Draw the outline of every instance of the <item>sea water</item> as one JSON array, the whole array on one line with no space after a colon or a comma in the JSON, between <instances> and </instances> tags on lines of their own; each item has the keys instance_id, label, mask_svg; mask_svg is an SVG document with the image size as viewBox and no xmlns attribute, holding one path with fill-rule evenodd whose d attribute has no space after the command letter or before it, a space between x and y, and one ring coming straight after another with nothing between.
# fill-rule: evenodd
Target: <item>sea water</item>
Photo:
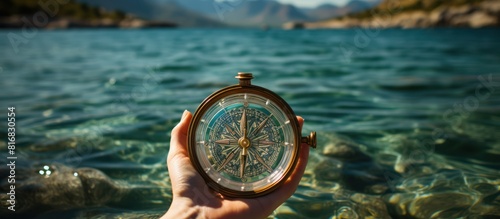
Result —
<instances>
[{"instance_id":1,"label":"sea water","mask_svg":"<svg viewBox=\"0 0 500 219\"><path fill-rule=\"evenodd\" d=\"M270 216L274 218L477 218L500 217L500 29L468 29L376 30L358 29L336 30L307 30L209 29L75 30L24 32L20 30L4 30L0 32L0 119L0 178L2 205L0 214L10 218L132 218L157 217L165 212L171 201L171 189L165 160L169 149L170 132L185 109L194 112L199 103L212 92L238 82L234 77L237 72L253 72L253 84L263 86L276 92L287 101L297 114L305 118L303 133L317 132L318 148L311 150L305 174L296 193ZM8 208L10 177L7 119L8 107L16 107L15 189L16 211L14 215Z\"/></svg>"}]
</instances>

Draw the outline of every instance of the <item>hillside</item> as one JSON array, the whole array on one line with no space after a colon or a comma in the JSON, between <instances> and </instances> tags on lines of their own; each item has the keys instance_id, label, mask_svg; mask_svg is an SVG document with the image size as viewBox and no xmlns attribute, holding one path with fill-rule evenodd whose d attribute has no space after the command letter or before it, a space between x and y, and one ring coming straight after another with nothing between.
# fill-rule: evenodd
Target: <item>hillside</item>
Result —
<instances>
[{"instance_id":1,"label":"hillside","mask_svg":"<svg viewBox=\"0 0 500 219\"><path fill-rule=\"evenodd\" d=\"M416 28L439 27L466 27L475 28L500 26L500 1L494 0L451 0L447 1L441 0L384 0L382 3L373 9L359 13L347 15L343 17L316 22L301 23L299 26L306 28L350 28L354 27L389 28Z\"/></svg>"},{"instance_id":2,"label":"hillside","mask_svg":"<svg viewBox=\"0 0 500 219\"><path fill-rule=\"evenodd\" d=\"M337 17L344 16L349 14L358 12L366 10L372 8L378 4L378 1L370 2L358 0L352 0L343 6L339 6L330 4L324 4L320 5L315 8L307 9L303 9L308 16L317 20L322 20Z\"/></svg>"},{"instance_id":3,"label":"hillside","mask_svg":"<svg viewBox=\"0 0 500 219\"><path fill-rule=\"evenodd\" d=\"M259 0L237 1L219 1L216 3L213 1L187 0L153 0L159 2L174 2L186 9L220 21L233 26L279 26L286 22L295 21L316 21L339 16L345 15L350 13L357 12L371 8L378 4L379 0L350 0L345 6L338 6L330 4L325 4L312 8L302 8L290 4L286 4L273 0Z\"/></svg>"},{"instance_id":4,"label":"hillside","mask_svg":"<svg viewBox=\"0 0 500 219\"><path fill-rule=\"evenodd\" d=\"M212 1L188 0L162 0L164 1L175 2L184 8L211 18L232 26L275 26L279 27L282 23L289 21L312 21L311 17L307 16L301 9L289 4L283 4L277 1L271 0L259 0L237 1L220 1L216 3Z\"/></svg>"},{"instance_id":5,"label":"hillside","mask_svg":"<svg viewBox=\"0 0 500 219\"><path fill-rule=\"evenodd\" d=\"M125 14L120 11L107 11L99 10L98 8L89 6L85 4L78 3L74 1L68 1L63 7L59 7L57 11L54 15L55 18L62 17L70 18L75 19L88 19L88 20L109 18L110 19L119 20L125 18ZM0 17L7 17L19 15L32 15L39 11L43 10L39 5L39 0L2 0L0 3Z\"/></svg>"},{"instance_id":6,"label":"hillside","mask_svg":"<svg viewBox=\"0 0 500 219\"><path fill-rule=\"evenodd\" d=\"M298 21L306 21L311 20L308 16L303 13L296 7L292 5L284 4L279 3L274 1L248 1L236 7L232 11L225 14L223 19L229 24L233 25L248 26L256 26L260 25L275 26L279 26L286 22L291 20Z\"/></svg>"},{"instance_id":7,"label":"hillside","mask_svg":"<svg viewBox=\"0 0 500 219\"><path fill-rule=\"evenodd\" d=\"M47 22L39 22L38 28L57 28L110 27L132 28L151 27L172 27L176 24L168 22L152 22L140 19L118 10L105 10L72 0L66 1L68 2L56 6L52 5L47 8L42 8L39 0L2 0L0 3L0 28L20 28L25 25L21 18L24 17L31 18L34 14L41 13L47 16Z\"/></svg>"},{"instance_id":8,"label":"hillside","mask_svg":"<svg viewBox=\"0 0 500 219\"><path fill-rule=\"evenodd\" d=\"M104 8L108 10L118 10L126 12L147 20L164 21L168 21L187 27L197 26L206 27L217 27L224 26L224 24L216 20L192 11L185 8L176 1L172 0L165 1L151 0L140 0L142 1L134 0L77 0L87 4Z\"/></svg>"},{"instance_id":9,"label":"hillside","mask_svg":"<svg viewBox=\"0 0 500 219\"><path fill-rule=\"evenodd\" d=\"M60 9L52 20L58 22L51 22L48 28L83 27L87 26L94 27L133 27L170 25L174 23L183 27L220 27L224 26L263 27L278 27L288 22L310 22L322 20L329 18L342 16L374 7L381 0L349 0L346 5L339 6L328 4L312 8L302 8L289 4L285 4L275 0L221 1L191 0L69 0L69 3L60 4ZM5 0L0 2L0 17L6 15L7 19L0 20L0 28L3 22L6 27L23 25L19 20L20 15L30 16L41 10L38 0ZM62 22L57 21L61 18L64 18Z\"/></svg>"}]
</instances>

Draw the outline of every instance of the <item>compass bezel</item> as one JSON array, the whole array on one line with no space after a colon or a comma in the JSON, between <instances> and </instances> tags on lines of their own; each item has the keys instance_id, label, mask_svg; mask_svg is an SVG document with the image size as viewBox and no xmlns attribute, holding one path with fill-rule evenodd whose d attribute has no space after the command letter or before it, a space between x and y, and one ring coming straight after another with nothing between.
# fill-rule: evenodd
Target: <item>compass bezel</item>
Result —
<instances>
[{"instance_id":1,"label":"compass bezel","mask_svg":"<svg viewBox=\"0 0 500 219\"><path fill-rule=\"evenodd\" d=\"M249 84L242 83L226 87L215 92L208 96L199 106L194 114L188 129L188 153L192 163L195 168L204 179L208 186L224 196L236 198L251 198L265 195L273 191L285 182L294 170L297 164L299 156L299 152L301 147L301 135L298 121L294 112L285 100L275 93L265 88ZM285 117L289 119L294 138L292 155L290 161L286 166L285 170L278 180L269 184L262 188L251 191L240 191L231 189L224 186L211 179L207 173L203 169L196 154L196 149L197 145L196 140L196 130L202 118L208 109L226 97L237 94L245 94L245 93L257 95L267 99L273 102L285 113Z\"/></svg>"}]
</instances>

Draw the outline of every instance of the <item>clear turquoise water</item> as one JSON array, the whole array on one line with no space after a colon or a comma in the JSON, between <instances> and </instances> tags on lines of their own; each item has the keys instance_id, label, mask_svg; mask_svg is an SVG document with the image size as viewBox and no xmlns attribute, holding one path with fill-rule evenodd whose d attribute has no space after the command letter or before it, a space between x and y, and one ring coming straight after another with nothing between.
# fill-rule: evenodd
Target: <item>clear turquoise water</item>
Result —
<instances>
[{"instance_id":1,"label":"clear turquoise water","mask_svg":"<svg viewBox=\"0 0 500 219\"><path fill-rule=\"evenodd\" d=\"M254 72L254 83L275 91L288 101L297 114L306 118L303 133L318 131L318 149L312 150L305 175L296 193L271 216L277 218L487 218L500 217L500 29L469 30L463 29L385 30L362 38L356 30L272 31L250 30L173 29L169 30L89 30L39 31L15 52L7 37L10 32L22 35L22 31L0 31L0 109L2 121L6 119L7 107L16 106L17 149L16 174L16 214L10 214L4 201L8 193L7 140L6 121L0 124L0 175L0 195L3 205L0 211L1 218L133 218L156 217L167 209L172 198L165 161L169 145L169 132L178 121L184 108L193 111L206 96L222 87L236 83L234 76L238 71ZM489 80L493 81L487 89L483 84Z\"/></svg>"}]
</instances>

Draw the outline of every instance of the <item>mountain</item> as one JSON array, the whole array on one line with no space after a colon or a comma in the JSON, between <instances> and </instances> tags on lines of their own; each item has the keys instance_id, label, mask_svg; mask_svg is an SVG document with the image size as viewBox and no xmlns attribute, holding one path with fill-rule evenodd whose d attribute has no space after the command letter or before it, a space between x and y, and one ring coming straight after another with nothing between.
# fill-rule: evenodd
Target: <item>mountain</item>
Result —
<instances>
[{"instance_id":1,"label":"mountain","mask_svg":"<svg viewBox=\"0 0 500 219\"><path fill-rule=\"evenodd\" d=\"M322 4L314 8L304 8L302 9L308 16L317 20L321 20L339 16L344 15L340 13L341 7L331 4Z\"/></svg>"},{"instance_id":2,"label":"mountain","mask_svg":"<svg viewBox=\"0 0 500 219\"><path fill-rule=\"evenodd\" d=\"M373 1L352 0L343 6L338 6L330 4L322 4L315 8L309 9L305 8L303 9L309 17L313 18L316 20L322 20L335 17L338 17L358 12L372 8L376 6L381 2L377 0Z\"/></svg>"},{"instance_id":3,"label":"mountain","mask_svg":"<svg viewBox=\"0 0 500 219\"><path fill-rule=\"evenodd\" d=\"M377 6L367 1L357 0L353 0L349 2L343 7L348 13L352 13L361 11Z\"/></svg>"},{"instance_id":4,"label":"mountain","mask_svg":"<svg viewBox=\"0 0 500 219\"><path fill-rule=\"evenodd\" d=\"M162 21L167 21L176 23L182 26L194 26L211 27L224 26L221 22L199 14L186 9L180 5L175 1L144 0L139 1L135 0L77 0L80 2L95 6L101 7L108 10L118 10L129 13L144 19Z\"/></svg>"},{"instance_id":5,"label":"mountain","mask_svg":"<svg viewBox=\"0 0 500 219\"><path fill-rule=\"evenodd\" d=\"M351 28L355 27L370 28L416 28L439 27L468 27L472 28L489 27L500 27L500 1L496 0L449 0L445 1L441 0L402 0L395 2L395 0L385 0L376 7L370 10L354 14L350 14L339 18L334 18L317 22L312 22L289 25L286 27L321 28Z\"/></svg>"},{"instance_id":6,"label":"mountain","mask_svg":"<svg viewBox=\"0 0 500 219\"><path fill-rule=\"evenodd\" d=\"M55 19L64 18L79 19L83 20L100 19L105 19L120 20L125 18L125 14L115 11L101 11L95 7L88 7L87 5L72 1L68 1L64 7L59 7L53 10L58 12L56 13L51 11L47 12L52 20ZM23 15L35 14L41 10L40 5L41 3L37 0L2 0L0 3L0 17L18 16ZM53 7L49 7L47 8L53 9Z\"/></svg>"},{"instance_id":7,"label":"mountain","mask_svg":"<svg viewBox=\"0 0 500 219\"><path fill-rule=\"evenodd\" d=\"M381 0L352 0L344 6L338 6L331 4L323 4L313 8L299 8L293 5L285 4L272 0L268 0L224 1L220 2L212 1L190 0L155 0L163 2L168 1L173 1L185 8L212 18L220 20L231 25L242 26L263 26L261 25L277 26L290 21L306 21L321 20L329 18L341 16L371 8L378 4Z\"/></svg>"},{"instance_id":8,"label":"mountain","mask_svg":"<svg viewBox=\"0 0 500 219\"><path fill-rule=\"evenodd\" d=\"M277 26L281 25L286 22L293 21L307 21L311 19L295 6L287 4L282 4L278 2L274 1L246 1L239 6L235 7L232 11L225 14L223 18L227 23L234 25L254 26L257 25Z\"/></svg>"},{"instance_id":9,"label":"mountain","mask_svg":"<svg viewBox=\"0 0 500 219\"><path fill-rule=\"evenodd\" d=\"M187 10L189 10L193 12L198 13L210 18L219 20L218 16L216 15L216 11L215 9L217 5L221 4L212 0L153 0L160 3L174 3L182 7Z\"/></svg>"},{"instance_id":10,"label":"mountain","mask_svg":"<svg viewBox=\"0 0 500 219\"><path fill-rule=\"evenodd\" d=\"M143 20L136 17L127 15L122 12L118 11L103 10L80 2L73 1L69 1L62 7L46 6L45 11L47 20L36 26L40 28L53 29L80 28L137 28L160 27L173 27L177 25L170 22L155 22ZM41 9L41 3L37 0L4 0L0 2L0 28L24 28L26 24L21 17L32 14L37 14Z\"/></svg>"},{"instance_id":11,"label":"mountain","mask_svg":"<svg viewBox=\"0 0 500 219\"><path fill-rule=\"evenodd\" d=\"M140 1L136 0L78 0L78 1L101 7L110 10L118 10L135 15L144 19L175 22L181 26L221 26L225 24L233 26L279 26L286 22L309 21L321 20L329 18L341 16L360 11L373 7L373 6L381 0L352 0L344 6L340 7L330 4L326 4L310 9L299 8L290 4L284 4L274 0L228 0L224 1L206 0L144 0Z\"/></svg>"}]
</instances>

